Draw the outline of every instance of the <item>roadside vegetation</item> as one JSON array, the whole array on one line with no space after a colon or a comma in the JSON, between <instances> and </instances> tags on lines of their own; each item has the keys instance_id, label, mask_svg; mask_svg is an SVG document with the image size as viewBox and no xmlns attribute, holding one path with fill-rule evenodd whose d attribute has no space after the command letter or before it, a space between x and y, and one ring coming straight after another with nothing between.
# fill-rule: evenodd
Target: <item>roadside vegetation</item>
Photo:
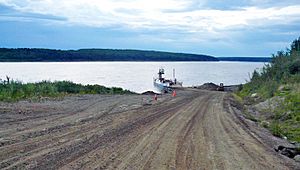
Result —
<instances>
[{"instance_id":1,"label":"roadside vegetation","mask_svg":"<svg viewBox=\"0 0 300 170\"><path fill-rule=\"evenodd\" d=\"M292 141L300 142L300 38L292 42L291 48L284 51L280 51L273 55L271 62L265 65L262 70L255 70L252 75L250 81L243 86L242 90L237 93L243 100L244 103L250 105L255 105L265 101L269 101L269 109L264 109L264 112L272 115L266 118L268 120L259 120L262 124L262 126L269 128L274 135L287 138Z\"/></svg>"},{"instance_id":2,"label":"roadside vegetation","mask_svg":"<svg viewBox=\"0 0 300 170\"><path fill-rule=\"evenodd\" d=\"M43 97L62 97L69 94L133 94L130 91L115 87L109 88L99 85L86 85L78 84L68 81L54 81L56 82L45 81L34 83L24 83L17 81L11 81L0 81L0 101L5 101L9 102L16 101L24 99L39 99Z\"/></svg>"}]
</instances>

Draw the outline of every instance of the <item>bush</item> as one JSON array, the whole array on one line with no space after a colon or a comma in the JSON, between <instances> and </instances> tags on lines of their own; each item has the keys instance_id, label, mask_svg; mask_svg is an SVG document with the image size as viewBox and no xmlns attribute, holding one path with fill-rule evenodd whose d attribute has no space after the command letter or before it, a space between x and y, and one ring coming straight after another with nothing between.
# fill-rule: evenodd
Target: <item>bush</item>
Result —
<instances>
[{"instance_id":1,"label":"bush","mask_svg":"<svg viewBox=\"0 0 300 170\"><path fill-rule=\"evenodd\" d=\"M62 96L66 94L133 94L130 91L115 87L109 88L103 86L97 85L84 85L78 84L68 81L55 81L57 82L44 81L36 83L28 83L24 84L20 82L16 81L12 81L8 84L4 83L5 82L0 83L0 101L16 101L22 99L32 98L49 97L55 97Z\"/></svg>"},{"instance_id":2,"label":"bush","mask_svg":"<svg viewBox=\"0 0 300 170\"><path fill-rule=\"evenodd\" d=\"M297 61L293 61L288 67L289 73L292 74L299 74L300 72L300 60L295 60Z\"/></svg>"},{"instance_id":3,"label":"bush","mask_svg":"<svg viewBox=\"0 0 300 170\"><path fill-rule=\"evenodd\" d=\"M262 121L261 124L261 126L265 128L269 128L270 124L270 123L266 121Z\"/></svg>"},{"instance_id":4,"label":"bush","mask_svg":"<svg viewBox=\"0 0 300 170\"><path fill-rule=\"evenodd\" d=\"M272 122L269 127L270 131L276 136L280 136L285 135L290 139L295 141L300 142L300 74L300 38L292 43L290 50L277 52L277 54L273 55L272 61L268 64L267 64L259 71L255 70L252 75L249 82L243 85L243 89L236 94L240 95L244 101L249 101L249 99L254 99L249 96L255 93L263 99L265 100L275 96L279 96L285 100L274 109L274 116L269 118L268 122ZM261 125L267 127L265 123Z\"/></svg>"},{"instance_id":5,"label":"bush","mask_svg":"<svg viewBox=\"0 0 300 170\"><path fill-rule=\"evenodd\" d=\"M281 137L283 132L283 131L280 125L277 121L275 121L271 123L270 128L271 131L274 136Z\"/></svg>"}]
</instances>

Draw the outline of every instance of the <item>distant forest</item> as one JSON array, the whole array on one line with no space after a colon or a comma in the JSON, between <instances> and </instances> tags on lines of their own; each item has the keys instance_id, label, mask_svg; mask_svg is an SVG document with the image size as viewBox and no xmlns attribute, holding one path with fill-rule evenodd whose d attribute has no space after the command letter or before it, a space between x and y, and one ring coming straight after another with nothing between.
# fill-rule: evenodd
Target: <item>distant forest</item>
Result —
<instances>
[{"instance_id":1,"label":"distant forest","mask_svg":"<svg viewBox=\"0 0 300 170\"><path fill-rule=\"evenodd\" d=\"M238 61L253 62L269 62L273 59L270 57L219 57L218 59L221 61Z\"/></svg>"},{"instance_id":2,"label":"distant forest","mask_svg":"<svg viewBox=\"0 0 300 170\"><path fill-rule=\"evenodd\" d=\"M178 53L166 52L154 51L132 50L106 49L91 49L69 50L40 49L36 48L0 48L0 62L65 62L88 61L240 61L263 62L269 62L272 58L248 57L219 57L219 58L207 55L196 54Z\"/></svg>"},{"instance_id":3,"label":"distant forest","mask_svg":"<svg viewBox=\"0 0 300 170\"><path fill-rule=\"evenodd\" d=\"M211 56L205 55L190 54L180 53L176 53L153 51L129 50L101 49L91 49L69 50L62 50L42 49L38 49L20 48L16 49L0 48L0 62L56 62L79 61L220 61L216 58Z\"/></svg>"}]
</instances>

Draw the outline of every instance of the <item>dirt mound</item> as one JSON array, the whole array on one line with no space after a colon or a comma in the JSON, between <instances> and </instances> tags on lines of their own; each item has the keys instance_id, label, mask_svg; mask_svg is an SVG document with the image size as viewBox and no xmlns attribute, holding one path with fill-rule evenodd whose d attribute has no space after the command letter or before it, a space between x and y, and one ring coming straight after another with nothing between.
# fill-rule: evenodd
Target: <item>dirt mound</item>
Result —
<instances>
[{"instance_id":1,"label":"dirt mound","mask_svg":"<svg viewBox=\"0 0 300 170\"><path fill-rule=\"evenodd\" d=\"M156 95L154 94L159 95L159 93L156 93L152 91L147 91L140 94L145 95Z\"/></svg>"},{"instance_id":2,"label":"dirt mound","mask_svg":"<svg viewBox=\"0 0 300 170\"><path fill-rule=\"evenodd\" d=\"M205 90L210 90L214 91L217 90L217 89L219 86L213 83L206 83L204 84L195 88Z\"/></svg>"},{"instance_id":3,"label":"dirt mound","mask_svg":"<svg viewBox=\"0 0 300 170\"><path fill-rule=\"evenodd\" d=\"M206 83L200 86L193 87L195 88L203 90L217 91L221 91L234 92L239 90L242 86L243 85L228 85L223 87L223 90L219 90L222 88L218 85L216 84L209 82L211 83Z\"/></svg>"}]
</instances>

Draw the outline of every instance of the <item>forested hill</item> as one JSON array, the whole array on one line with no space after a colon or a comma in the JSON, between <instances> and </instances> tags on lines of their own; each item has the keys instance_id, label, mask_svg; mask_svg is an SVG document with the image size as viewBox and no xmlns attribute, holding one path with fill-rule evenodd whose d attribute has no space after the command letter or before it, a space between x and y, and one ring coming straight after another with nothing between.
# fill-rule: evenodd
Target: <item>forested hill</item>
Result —
<instances>
[{"instance_id":1,"label":"forested hill","mask_svg":"<svg viewBox=\"0 0 300 170\"><path fill-rule=\"evenodd\" d=\"M221 61L237 61L242 62L240 61L245 62L269 62L273 59L270 57L219 57L217 58Z\"/></svg>"},{"instance_id":2,"label":"forested hill","mask_svg":"<svg viewBox=\"0 0 300 170\"><path fill-rule=\"evenodd\" d=\"M56 62L79 61L220 61L216 58L211 56L206 55L202 55L181 53L176 53L153 51L129 50L100 49L91 49L69 50L55 50L51 49L21 48L14 49L4 48L0 48L0 62Z\"/></svg>"}]
</instances>

